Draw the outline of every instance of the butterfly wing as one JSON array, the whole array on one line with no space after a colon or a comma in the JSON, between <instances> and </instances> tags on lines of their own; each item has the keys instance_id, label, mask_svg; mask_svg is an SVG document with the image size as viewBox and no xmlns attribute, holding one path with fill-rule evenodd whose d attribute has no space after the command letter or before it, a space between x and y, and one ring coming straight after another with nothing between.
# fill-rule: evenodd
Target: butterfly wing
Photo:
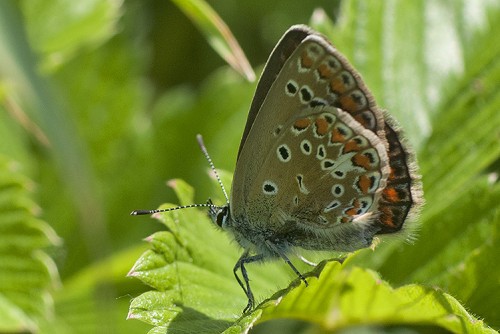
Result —
<instances>
[{"instance_id":1,"label":"butterfly wing","mask_svg":"<svg viewBox=\"0 0 500 334\"><path fill-rule=\"evenodd\" d=\"M418 170L415 155L407 143L398 124L389 114L385 113L385 132L389 147L388 152L390 171L386 186L383 191L379 204L379 215L377 222L380 228L379 234L393 233L401 230L406 220L414 221L420 210L423 205L423 194L421 180Z\"/></svg>"},{"instance_id":2,"label":"butterfly wing","mask_svg":"<svg viewBox=\"0 0 500 334\"><path fill-rule=\"evenodd\" d=\"M384 142L369 130L361 126L353 117L337 108L329 106L308 107L287 122L266 155L262 167L255 177L252 190L247 199L250 208L255 208L246 211L249 221L265 222L265 228L275 235L283 234L283 231L293 231L290 243L305 248L339 250L351 250L361 247L352 247L365 239L359 237L368 228L372 237L371 223L376 217L373 213L389 173L388 160ZM311 236L302 240L296 236L303 231L310 232Z\"/></svg>"},{"instance_id":3,"label":"butterfly wing","mask_svg":"<svg viewBox=\"0 0 500 334\"><path fill-rule=\"evenodd\" d=\"M359 76L340 53L327 43L323 37L302 26L291 27L274 51L279 52L283 50L283 54L272 54L261 80L263 86L259 82L258 91L254 99L243 137L234 175L231 198L231 209L235 216L244 216L249 207L247 198L259 185L252 185L262 166L265 158L262 149L272 147L281 128L292 118L299 114L304 108L325 105L340 105L345 104L353 108L352 117L358 121L384 141L382 112L376 106L371 94L362 83ZM298 42L300 43L287 58L290 49ZM272 80L268 93L260 90L262 86L267 88ZM287 36L292 36L292 41L287 41ZM286 59L283 63L275 59ZM282 68L276 68L282 63Z\"/></svg>"},{"instance_id":4,"label":"butterfly wing","mask_svg":"<svg viewBox=\"0 0 500 334\"><path fill-rule=\"evenodd\" d=\"M295 50L302 40L313 32L306 26L300 25L292 26L283 36L273 50L266 64L259 80L247 119L238 154L238 158L247 138L249 132L267 94L286 61Z\"/></svg>"},{"instance_id":5,"label":"butterfly wing","mask_svg":"<svg viewBox=\"0 0 500 334\"><path fill-rule=\"evenodd\" d=\"M335 115L349 128L365 128L358 131L380 158L389 160L390 169L381 165L377 167L381 178L376 182L384 191L379 202L378 195L372 198L371 206L363 212L375 212L375 224L380 233L391 233L400 229L408 215L413 215L419 208L422 196L416 171L412 164L413 156L407 149L396 124L378 108L372 95L357 72L341 54L322 36L304 26L294 26L286 33L269 59L259 83L250 112L241 144L232 187L231 208L234 217L247 217L248 221L265 220L277 212L287 212L293 208L295 197L283 199L281 194L264 200L262 196L266 181L281 175L297 178L298 172L294 174L279 168L270 157L276 157L277 138L295 140L282 134L283 129L289 128L298 116L307 116L315 107L334 106L347 112L351 117ZM334 202L316 201L311 197L298 202L309 208L324 209ZM317 197L331 199L321 191L331 191L334 184L330 182L327 186L319 183L314 191ZM327 226L334 221L350 220L336 210L330 210ZM310 220L323 219L323 215L297 213L297 217ZM300 160L300 168L313 168L304 160ZM385 156L380 151L380 147L385 147ZM358 177L353 175L350 184ZM349 205L342 210L353 209ZM290 184L298 184L296 179ZM272 184L267 188L272 192ZM372 132L368 136L364 131Z\"/></svg>"}]
</instances>

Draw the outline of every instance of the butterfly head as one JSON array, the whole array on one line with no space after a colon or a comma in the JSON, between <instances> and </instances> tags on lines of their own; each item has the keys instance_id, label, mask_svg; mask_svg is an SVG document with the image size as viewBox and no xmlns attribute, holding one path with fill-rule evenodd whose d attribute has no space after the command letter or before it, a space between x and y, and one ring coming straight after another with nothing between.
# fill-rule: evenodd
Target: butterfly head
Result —
<instances>
[{"instance_id":1,"label":"butterfly head","mask_svg":"<svg viewBox=\"0 0 500 334\"><path fill-rule=\"evenodd\" d=\"M223 206L217 206L213 205L209 207L209 215L212 220L214 224L223 229L227 229L228 223L230 219L230 211L229 204L227 204ZM209 203L212 204L210 200L209 199Z\"/></svg>"}]
</instances>

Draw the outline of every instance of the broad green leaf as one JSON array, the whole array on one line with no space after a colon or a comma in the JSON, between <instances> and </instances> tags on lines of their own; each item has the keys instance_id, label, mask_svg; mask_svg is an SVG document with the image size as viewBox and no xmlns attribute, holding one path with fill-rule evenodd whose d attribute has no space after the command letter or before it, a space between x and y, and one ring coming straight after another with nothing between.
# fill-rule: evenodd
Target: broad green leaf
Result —
<instances>
[{"instance_id":1,"label":"broad green leaf","mask_svg":"<svg viewBox=\"0 0 500 334\"><path fill-rule=\"evenodd\" d=\"M197 209L187 209L180 212L154 215L167 227L167 231L158 232L146 239L151 245L151 249L147 251L139 258L128 275L138 278L156 290L135 298L131 305L129 318L138 318L156 326L166 326L172 323L196 331L205 325L211 328L214 320L222 327L227 327L235 321L246 304L246 297L234 279L232 268L242 251L232 245L225 234L215 228L205 213ZM280 266L265 266L266 272L260 277L251 278L257 296L268 295L280 282L283 287L289 280L290 274ZM192 203L192 189L180 179L169 182L179 196L181 204ZM195 325L192 321L197 315L201 317Z\"/></svg>"},{"instance_id":2,"label":"broad green leaf","mask_svg":"<svg viewBox=\"0 0 500 334\"><path fill-rule=\"evenodd\" d=\"M490 289L488 294L484 292L484 278L492 287L499 284L493 277L499 277L500 273L492 263L496 262L499 220L498 169L495 164L500 157L500 112L500 94L496 84L500 75L500 44L492 41L498 39L498 35L491 32L499 28L500 13L498 9L486 12L486 6L480 12L485 22L468 25L462 30L457 27L458 19L452 24L460 35L461 50L459 62L463 64L461 71L445 73L435 72L436 76L441 74L440 98L431 105L433 132L418 154L427 204L419 220L419 227L414 244L391 240L379 247L375 253L366 250L358 253L351 263L378 269L384 278L396 284L405 284L413 282L438 285L464 302L471 311L486 318L490 325L496 326L500 325L500 317L493 306L500 297L498 289ZM457 53L450 53L450 57L457 57ZM449 10L457 11L455 4ZM474 2L473 7L482 5ZM406 118L402 118L403 126Z\"/></svg>"},{"instance_id":3,"label":"broad green leaf","mask_svg":"<svg viewBox=\"0 0 500 334\"><path fill-rule=\"evenodd\" d=\"M375 324L384 326L403 325L410 326L420 324L425 324L443 328L455 333L462 332L494 332L468 313L457 300L436 288L432 288L416 285L407 285L394 290L389 284L380 279L378 275L371 271L359 268L344 269L338 262L323 262L308 276L309 288L302 285L287 292L283 291L277 293L262 305L263 313L259 322L276 319L290 318L304 320L312 323L323 330L330 331L340 330L354 325L359 326L369 326Z\"/></svg>"}]
</instances>

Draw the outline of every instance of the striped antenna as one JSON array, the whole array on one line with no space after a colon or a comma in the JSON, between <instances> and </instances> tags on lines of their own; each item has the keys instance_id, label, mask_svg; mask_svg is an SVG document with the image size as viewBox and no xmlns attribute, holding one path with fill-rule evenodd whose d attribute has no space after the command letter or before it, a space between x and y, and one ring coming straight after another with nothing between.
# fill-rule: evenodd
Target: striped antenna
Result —
<instances>
[{"instance_id":1,"label":"striped antenna","mask_svg":"<svg viewBox=\"0 0 500 334\"><path fill-rule=\"evenodd\" d=\"M196 137L201 150L208 162L212 171L213 171L216 178L219 184L226 199L226 202L229 203L229 198L227 194L226 190L217 172L210 156L203 141L201 134L198 134Z\"/></svg>"},{"instance_id":2,"label":"striped antenna","mask_svg":"<svg viewBox=\"0 0 500 334\"><path fill-rule=\"evenodd\" d=\"M210 198L207 203L201 204L194 204L186 205L170 208L163 209L145 210L135 210L130 213L132 215L144 215L173 211L181 209L192 208L207 207L211 209L210 212L214 213L220 207L213 204ZM198 134L196 137L201 150L208 162L212 171L213 171L216 178L219 184L226 199L227 203L229 203L229 199L225 188L217 172L210 156L203 141L201 134Z\"/></svg>"},{"instance_id":3,"label":"striped antenna","mask_svg":"<svg viewBox=\"0 0 500 334\"><path fill-rule=\"evenodd\" d=\"M157 213L162 212L174 211L175 210L190 208L203 207L217 208L217 206L213 204L209 203L204 203L206 204L194 204L181 206L170 208L165 209L145 210L135 210L131 212L131 215L144 215Z\"/></svg>"}]
</instances>

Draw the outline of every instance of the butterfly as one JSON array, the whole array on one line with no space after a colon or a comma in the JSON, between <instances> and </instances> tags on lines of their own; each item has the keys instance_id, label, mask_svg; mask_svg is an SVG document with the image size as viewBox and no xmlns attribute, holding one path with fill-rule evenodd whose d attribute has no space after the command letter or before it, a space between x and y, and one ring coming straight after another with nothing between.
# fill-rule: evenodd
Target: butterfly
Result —
<instances>
[{"instance_id":1,"label":"butterfly","mask_svg":"<svg viewBox=\"0 0 500 334\"><path fill-rule=\"evenodd\" d=\"M423 202L423 193L414 153L404 138L400 127L390 114L381 110L359 74L348 61L324 36L304 25L296 25L287 30L270 55L257 86L239 148L230 196L224 206L212 204L187 206L209 206L209 214L216 225L231 234L244 251L234 267L234 275L248 298L244 313L256 307L246 267L250 263L282 258L307 285L304 277L289 259L289 255L301 249L309 250L350 252L371 246L375 236L399 232L407 221L415 220ZM131 214L143 214L172 210L135 211ZM213 169L213 165L199 136L199 142Z\"/></svg>"}]
</instances>

